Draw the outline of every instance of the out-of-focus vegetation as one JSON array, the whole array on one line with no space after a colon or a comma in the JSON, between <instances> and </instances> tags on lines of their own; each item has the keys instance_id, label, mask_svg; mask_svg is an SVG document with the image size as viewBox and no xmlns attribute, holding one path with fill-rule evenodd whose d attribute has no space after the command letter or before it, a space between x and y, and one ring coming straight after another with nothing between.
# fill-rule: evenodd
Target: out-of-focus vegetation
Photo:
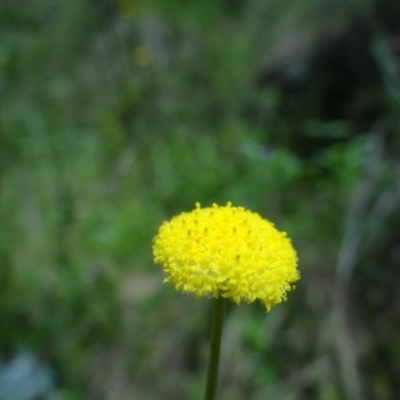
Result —
<instances>
[{"instance_id":1,"label":"out-of-focus vegetation","mask_svg":"<svg viewBox=\"0 0 400 400\"><path fill-rule=\"evenodd\" d=\"M162 283L162 269L152 264L151 242L161 222L179 212L192 209L196 200L205 205L230 202L255 210L289 233L299 254L302 279L288 301L267 315L261 305L232 306L227 315L222 362L221 400L253 399L392 400L400 394L400 289L400 137L400 9L398 0L316 1L309 0L133 1L84 0L19 2L3 0L0 5L0 372L0 400L34 400L38 393L18 398L5 394L7 366L21 349L28 349L53 370L53 384L47 386L47 399L201 399L208 348L210 302L181 295Z\"/></svg>"}]
</instances>

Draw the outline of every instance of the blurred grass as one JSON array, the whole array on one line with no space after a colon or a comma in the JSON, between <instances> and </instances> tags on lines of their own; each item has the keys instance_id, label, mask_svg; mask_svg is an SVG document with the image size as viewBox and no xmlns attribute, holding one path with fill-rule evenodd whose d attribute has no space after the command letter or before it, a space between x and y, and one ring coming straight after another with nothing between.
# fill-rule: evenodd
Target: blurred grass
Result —
<instances>
[{"instance_id":1,"label":"blurred grass","mask_svg":"<svg viewBox=\"0 0 400 400\"><path fill-rule=\"evenodd\" d=\"M323 106L308 103L277 86L265 87L257 83L262 72L275 66L288 37L300 38L298 46L308 48L301 38L303 33L316 39L323 35L325 22L342 26L355 14L370 15L373 6L360 0L350 10L346 2L279 1L159 2L72 1L59 3L42 0L19 6L9 0L0 4L0 244L0 355L5 361L20 345L28 345L57 368L61 399L117 399L201 398L209 330L209 303L182 296L162 282L162 271L152 263L151 242L161 222L184 210L190 210L197 200L205 206L229 201L255 210L288 232L299 252L302 280L287 302L267 317L259 305L231 307L228 314L221 399L264 398L337 400L346 398L329 329L335 264L343 234L349 200L363 176L366 140L375 125L363 130L351 119L328 120L314 111ZM368 368L360 368L369 398L391 400L397 384L391 372L399 357L383 344L385 339L369 335L366 328L377 315L385 285L375 288L369 277L381 263L380 253L397 229L384 221L381 230L382 249L368 245L360 256L372 251L377 261L356 276L353 287L356 320L363 339L356 346ZM390 189L389 199L396 199L399 109L394 85L382 85L379 92L384 100L377 122L392 140L387 146L393 152L380 162L371 202ZM396 61L384 46L376 46L383 82L396 82ZM300 149L313 145L309 138L323 144L312 157L302 157ZM391 313L381 322L390 336L396 330L396 318ZM387 367L378 362L384 352Z\"/></svg>"}]
</instances>

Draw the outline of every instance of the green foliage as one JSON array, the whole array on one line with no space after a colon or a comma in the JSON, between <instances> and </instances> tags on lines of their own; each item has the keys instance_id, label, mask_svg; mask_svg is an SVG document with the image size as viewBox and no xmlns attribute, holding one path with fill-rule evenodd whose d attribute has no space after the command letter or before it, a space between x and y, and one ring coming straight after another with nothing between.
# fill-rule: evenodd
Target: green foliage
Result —
<instances>
[{"instance_id":1,"label":"green foliage","mask_svg":"<svg viewBox=\"0 0 400 400\"><path fill-rule=\"evenodd\" d=\"M181 297L162 283L162 272L152 263L151 242L161 222L182 211L192 209L197 200L205 206L230 201L258 212L289 232L298 251L303 278L283 309L266 317L262 310L229 311L227 321L240 321L228 330L230 343L221 399L301 398L335 400L346 399L328 330L334 271L352 196L364 178L369 132L383 128L385 152L372 180L376 183L366 207L365 223L380 227L358 256L372 255L370 263L361 262L353 281L359 301L360 326L379 315L379 307L388 307L384 286L374 289L371 280L384 248L388 255L394 249L390 207L396 196L398 160L399 75L394 57L381 37L373 45L379 69L379 88L364 89L381 100L375 125L367 126L343 116L327 120L322 111L325 81L315 80L300 97L275 83L263 88L258 75L273 66L282 40L298 30L310 28L318 37L326 20L347 21L357 7L369 12L369 2L360 1L350 13L345 2L323 2L317 8L314 1L127 1L80 1L54 2L43 0L20 5L9 0L0 4L0 327L0 360L5 358L22 345L29 345L57 368L62 399L200 398L209 329L207 302ZM397 385L384 366L373 365L383 352L389 364L398 365L397 339L390 346L378 332L365 340L378 347L363 370L366 389L380 399L389 400ZM396 312L383 317L388 336L394 335Z\"/></svg>"}]
</instances>

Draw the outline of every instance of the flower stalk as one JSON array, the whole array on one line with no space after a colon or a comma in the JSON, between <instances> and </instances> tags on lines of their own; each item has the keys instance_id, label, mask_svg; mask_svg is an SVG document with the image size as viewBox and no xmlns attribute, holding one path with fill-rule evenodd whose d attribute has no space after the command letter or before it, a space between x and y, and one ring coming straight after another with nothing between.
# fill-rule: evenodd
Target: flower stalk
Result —
<instances>
[{"instance_id":1,"label":"flower stalk","mask_svg":"<svg viewBox=\"0 0 400 400\"><path fill-rule=\"evenodd\" d=\"M220 355L221 339L222 335L226 300L220 296L220 297L214 300L214 312L212 328L211 345L211 349L208 370L206 393L205 400L215 400L217 391L218 383L219 361Z\"/></svg>"}]
</instances>

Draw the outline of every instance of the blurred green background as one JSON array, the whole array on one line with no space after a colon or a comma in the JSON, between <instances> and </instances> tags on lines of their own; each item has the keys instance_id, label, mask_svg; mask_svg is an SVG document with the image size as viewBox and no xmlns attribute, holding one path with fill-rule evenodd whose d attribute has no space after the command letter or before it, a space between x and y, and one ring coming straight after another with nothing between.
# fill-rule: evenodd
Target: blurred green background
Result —
<instances>
[{"instance_id":1,"label":"blurred green background","mask_svg":"<svg viewBox=\"0 0 400 400\"><path fill-rule=\"evenodd\" d=\"M197 200L204 206L229 201L254 210L288 232L299 255L302 278L287 302L267 314L260 304L229 306L223 341L220 399L349 400L394 400L400 397L400 12L399 0L219 0L120 0L21 1L3 0L0 8L0 400L157 399L202 399L208 355L211 302L180 294L169 284L164 286L162 267L152 265L152 239L163 220L192 209Z\"/></svg>"}]
</instances>

